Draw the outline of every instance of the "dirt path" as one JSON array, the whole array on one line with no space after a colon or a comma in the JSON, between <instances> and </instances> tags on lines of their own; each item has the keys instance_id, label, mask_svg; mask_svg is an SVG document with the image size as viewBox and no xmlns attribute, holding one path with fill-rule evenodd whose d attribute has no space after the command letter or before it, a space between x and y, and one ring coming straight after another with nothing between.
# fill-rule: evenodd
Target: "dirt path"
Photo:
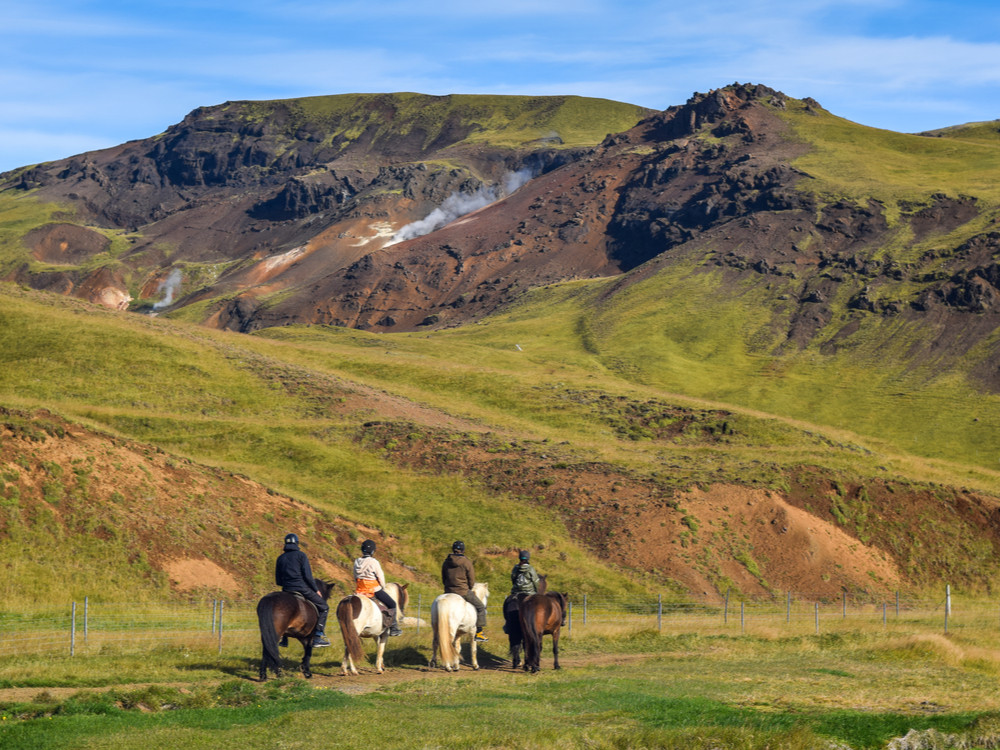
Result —
<instances>
[{"instance_id":1,"label":"dirt path","mask_svg":"<svg viewBox=\"0 0 1000 750\"><path fill-rule=\"evenodd\" d=\"M332 662L318 668L313 664L314 674L311 683L315 688L336 690L353 695L365 694L390 686L419 680L436 679L452 679L459 675L468 676L474 672L464 662L459 673L449 673L441 669L422 666L391 667L379 676L372 667L362 669L358 676L342 676L338 673L339 664ZM153 682L108 684L100 687L17 687L0 689L0 705L25 702L49 700L62 701L80 692L134 691L154 686L180 688L216 685L227 680L220 679L201 682ZM623 664L651 658L661 658L663 654L596 654L561 658L561 666L566 668ZM522 670L513 670L510 661L480 654L481 673L523 674ZM551 670L551 654L547 652L543 657L542 671ZM242 678L256 682L256 674ZM294 673L290 669L286 674Z\"/></svg>"}]
</instances>

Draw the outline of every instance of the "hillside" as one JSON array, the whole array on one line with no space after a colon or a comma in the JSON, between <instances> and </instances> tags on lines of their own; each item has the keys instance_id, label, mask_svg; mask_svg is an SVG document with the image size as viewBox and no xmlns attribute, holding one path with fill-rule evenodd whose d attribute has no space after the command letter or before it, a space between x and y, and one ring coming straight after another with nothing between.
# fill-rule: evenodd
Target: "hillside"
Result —
<instances>
[{"instance_id":1,"label":"hillside","mask_svg":"<svg viewBox=\"0 0 1000 750\"><path fill-rule=\"evenodd\" d=\"M124 316L83 303L3 285L0 300L0 401L8 404L0 447L3 507L1 587L9 603L23 599L25 579L43 579L50 597L254 596L268 589L271 560L282 534L292 527L303 535L320 571L340 582L361 538L376 538L390 573L429 595L436 589L437 567L454 537L466 539L482 577L502 592L514 550L528 545L539 568L576 595L647 591L711 599L730 589L755 597L790 590L830 598L847 591L918 590L944 581L973 590L993 590L998 572L996 475L922 464L855 436L674 396L568 360L514 361L518 353L460 341L450 332L393 339L335 329L279 329L277 338L238 336L152 318Z\"/></svg>"},{"instance_id":2,"label":"hillside","mask_svg":"<svg viewBox=\"0 0 1000 750\"><path fill-rule=\"evenodd\" d=\"M273 535L297 520L335 551L315 552L336 578L361 535L375 536L398 575L431 592L440 557L457 536L476 548L484 576L502 590L511 550L530 545L544 568L576 593L646 591L713 597L730 588L756 597L793 588L817 596L951 583L983 591L996 587L1000 436L1000 187L1000 150L987 123L916 136L867 129L764 86L733 84L656 114L618 103L574 98L361 95L203 107L157 138L5 174L0 182L0 274L11 283L0 284L0 406L10 410L0 452L7 523L0 545L42 551L5 562L10 593L27 570L36 576L66 542L83 558L114 561L86 582L124 592L140 584L161 595L203 595L223 585L246 596L265 585ZM191 590L171 572L179 562L213 574ZM148 477L130 483L97 457L105 452ZM114 483L122 483L134 515L115 513ZM186 553L170 539L200 540L204 551ZM122 579L131 564L142 580ZM179 512L198 502L203 515Z\"/></svg>"}]
</instances>

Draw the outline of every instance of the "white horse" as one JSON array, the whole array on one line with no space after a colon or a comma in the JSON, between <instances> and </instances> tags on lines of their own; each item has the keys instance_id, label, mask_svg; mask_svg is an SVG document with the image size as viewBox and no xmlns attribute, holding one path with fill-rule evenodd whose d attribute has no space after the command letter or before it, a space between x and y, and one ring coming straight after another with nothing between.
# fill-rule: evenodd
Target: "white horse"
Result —
<instances>
[{"instance_id":1,"label":"white horse","mask_svg":"<svg viewBox=\"0 0 1000 750\"><path fill-rule=\"evenodd\" d=\"M345 646L341 675L358 674L356 665L362 663L364 654L361 638L377 638L376 671L381 674L384 670L383 656L388 635L388 628L383 626L383 614L372 598L355 594L344 598L337 604L336 615ZM408 601L407 583L402 585L390 581L384 588L397 604L398 620L402 621L404 609Z\"/></svg>"},{"instance_id":2,"label":"white horse","mask_svg":"<svg viewBox=\"0 0 1000 750\"><path fill-rule=\"evenodd\" d=\"M431 627L433 634L432 657L428 666L436 667L438 650L440 652L442 665L446 671L459 670L460 644L461 636L466 635L472 636L470 640L471 663L474 670L478 670L477 653L477 646L474 636L476 629L476 609L460 595L447 593L437 597L431 605ZM475 583L471 590L486 606L489 593L487 583Z\"/></svg>"}]
</instances>

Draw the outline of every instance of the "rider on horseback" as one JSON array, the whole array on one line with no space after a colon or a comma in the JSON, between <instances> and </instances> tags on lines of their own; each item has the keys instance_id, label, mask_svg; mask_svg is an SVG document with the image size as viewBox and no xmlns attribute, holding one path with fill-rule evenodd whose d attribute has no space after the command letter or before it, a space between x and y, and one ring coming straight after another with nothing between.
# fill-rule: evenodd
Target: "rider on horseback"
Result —
<instances>
[{"instance_id":1,"label":"rider on horseback","mask_svg":"<svg viewBox=\"0 0 1000 750\"><path fill-rule=\"evenodd\" d=\"M477 612L476 633L474 637L476 641L487 641L488 638L483 631L486 624L486 607L471 589L476 584L473 566L470 560L464 556L465 545L461 540L453 543L452 552L444 561L442 567L442 579L445 593L455 593L473 605Z\"/></svg>"},{"instance_id":2,"label":"rider on horseback","mask_svg":"<svg viewBox=\"0 0 1000 750\"><path fill-rule=\"evenodd\" d=\"M540 578L533 566L529 562L530 558L530 554L528 550L519 550L519 563L513 567L511 574L511 580L512 584L511 595L517 595L519 594L530 595L538 593L538 586Z\"/></svg>"},{"instance_id":3,"label":"rider on horseback","mask_svg":"<svg viewBox=\"0 0 1000 750\"><path fill-rule=\"evenodd\" d=\"M373 557L376 547L373 540L366 540L361 544L362 557L354 559L354 574L356 582L356 594L370 598L375 598L383 604L392 618L392 623L389 630L389 636L398 636L402 634L398 624L397 605L391 596L384 590L385 578L380 562Z\"/></svg>"},{"instance_id":4,"label":"rider on horseback","mask_svg":"<svg viewBox=\"0 0 1000 750\"><path fill-rule=\"evenodd\" d=\"M285 536L283 552L277 559L275 569L275 582L286 592L301 594L317 608L318 616L312 643L313 647L331 646L324 633L329 607L319 592L319 588L313 578L308 558L299 548L299 541L296 534L290 533Z\"/></svg>"}]
</instances>

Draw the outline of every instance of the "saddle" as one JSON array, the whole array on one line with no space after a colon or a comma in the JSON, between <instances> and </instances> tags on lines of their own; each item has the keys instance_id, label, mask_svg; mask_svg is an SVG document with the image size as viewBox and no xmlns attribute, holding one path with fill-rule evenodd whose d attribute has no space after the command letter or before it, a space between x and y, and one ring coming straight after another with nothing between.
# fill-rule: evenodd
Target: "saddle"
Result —
<instances>
[{"instance_id":1,"label":"saddle","mask_svg":"<svg viewBox=\"0 0 1000 750\"><path fill-rule=\"evenodd\" d=\"M392 625L393 617L386 606L381 601L376 598L372 597L371 600L380 611L382 616L383 630L387 629Z\"/></svg>"},{"instance_id":2,"label":"saddle","mask_svg":"<svg viewBox=\"0 0 1000 750\"><path fill-rule=\"evenodd\" d=\"M315 604L308 599L300 592L296 591L286 592L309 605L316 611L317 615L319 611Z\"/></svg>"}]
</instances>

